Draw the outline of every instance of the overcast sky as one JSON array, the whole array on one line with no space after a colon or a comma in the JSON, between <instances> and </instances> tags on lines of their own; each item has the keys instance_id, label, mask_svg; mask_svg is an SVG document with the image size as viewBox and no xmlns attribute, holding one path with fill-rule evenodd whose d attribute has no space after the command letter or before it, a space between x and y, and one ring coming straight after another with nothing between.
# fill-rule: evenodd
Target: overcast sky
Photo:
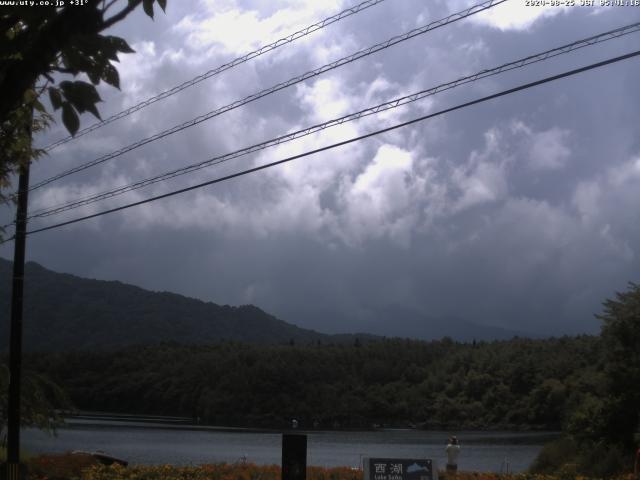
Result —
<instances>
[{"instance_id":1,"label":"overcast sky","mask_svg":"<svg viewBox=\"0 0 640 480\"><path fill-rule=\"evenodd\" d=\"M597 332L601 302L639 277L640 223L640 61L636 58L478 105L379 136L227 182L27 238L28 258L54 270L174 292L222 304L254 304L291 323L325 332L361 331L399 305L427 318L458 318L477 323L545 334ZM640 7L526 7L522 0L511 0L484 14L441 28L287 89L31 193L31 210L96 193L215 156L341 115L640 20ZM353 0L169 0L166 14L157 11L154 21L137 11L113 30L128 40L137 53L122 56L119 67L122 91L101 87L104 117L357 3ZM224 73L51 152L32 168L32 183L406 31L471 5L468 1L389 0ZM87 207L33 223L34 228L186 186L382 128L552 74L632 51L640 44L638 33L468 85L401 108L327 130L321 133ZM37 141L43 145L65 135L59 124ZM3 245L0 254L10 259L13 245ZM385 316L391 335L397 319ZM10 220L12 212L4 206L2 220ZM83 127L94 121L83 116Z\"/></svg>"}]
</instances>

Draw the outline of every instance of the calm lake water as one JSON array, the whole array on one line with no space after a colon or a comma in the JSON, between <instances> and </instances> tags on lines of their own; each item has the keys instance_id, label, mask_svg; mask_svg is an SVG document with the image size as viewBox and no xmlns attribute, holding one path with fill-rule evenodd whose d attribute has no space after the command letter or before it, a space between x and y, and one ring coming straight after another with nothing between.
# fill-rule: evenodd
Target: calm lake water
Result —
<instances>
[{"instance_id":1,"label":"calm lake water","mask_svg":"<svg viewBox=\"0 0 640 480\"><path fill-rule=\"evenodd\" d=\"M100 450L127 460L133 464L163 464L186 465L222 462L233 463L246 456L247 462L259 464L279 464L281 459L281 434L269 432L233 431L218 431L195 427L193 429L168 425L113 422L75 422L67 428L60 429L56 438L36 430L26 429L22 435L22 446L32 453L58 453L73 450ZM308 465L323 466L359 466L362 457L401 457L430 458L437 461L440 469L445 463L444 445L451 432L408 430L380 430L368 432L305 432L308 436ZM459 462L460 470L489 471L500 472L508 461L510 471L521 472L528 468L544 443L555 437L554 433L481 432L455 432L462 446Z\"/></svg>"}]
</instances>

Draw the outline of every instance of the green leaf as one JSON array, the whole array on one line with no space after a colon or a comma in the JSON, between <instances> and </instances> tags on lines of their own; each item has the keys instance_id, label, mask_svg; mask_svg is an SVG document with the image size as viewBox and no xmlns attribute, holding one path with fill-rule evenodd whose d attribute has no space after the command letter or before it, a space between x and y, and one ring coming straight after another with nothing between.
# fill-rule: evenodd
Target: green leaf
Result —
<instances>
[{"instance_id":1,"label":"green leaf","mask_svg":"<svg viewBox=\"0 0 640 480\"><path fill-rule=\"evenodd\" d=\"M124 39L119 37L113 36L104 37L120 52L125 53L135 53L135 50L132 49Z\"/></svg>"},{"instance_id":2,"label":"green leaf","mask_svg":"<svg viewBox=\"0 0 640 480\"><path fill-rule=\"evenodd\" d=\"M99 83L101 76L101 72L96 68L91 68L86 71L86 73L90 80L92 84L96 85Z\"/></svg>"},{"instance_id":3,"label":"green leaf","mask_svg":"<svg viewBox=\"0 0 640 480\"><path fill-rule=\"evenodd\" d=\"M77 49L72 47L62 51L62 62L65 68L71 70L74 75L77 75L79 72L89 70L92 66L92 62L90 57L82 52L78 51Z\"/></svg>"},{"instance_id":4,"label":"green leaf","mask_svg":"<svg viewBox=\"0 0 640 480\"><path fill-rule=\"evenodd\" d=\"M153 19L154 14L153 9L153 4L154 0L143 0L143 9L146 14L151 18Z\"/></svg>"},{"instance_id":5,"label":"green leaf","mask_svg":"<svg viewBox=\"0 0 640 480\"><path fill-rule=\"evenodd\" d=\"M101 101L101 99L94 86L86 82L80 81L76 81L72 82L68 81L60 82L60 87L67 101L69 101L78 112L81 113L88 111L98 118L100 119L100 116L95 104Z\"/></svg>"},{"instance_id":6,"label":"green leaf","mask_svg":"<svg viewBox=\"0 0 640 480\"><path fill-rule=\"evenodd\" d=\"M53 87L49 87L48 89L50 101L55 111L62 107L62 97L59 90L57 88Z\"/></svg>"},{"instance_id":7,"label":"green leaf","mask_svg":"<svg viewBox=\"0 0 640 480\"><path fill-rule=\"evenodd\" d=\"M93 104L102 101L94 86L84 81L62 81L60 86L66 98L74 104L83 107L90 103Z\"/></svg>"},{"instance_id":8,"label":"green leaf","mask_svg":"<svg viewBox=\"0 0 640 480\"><path fill-rule=\"evenodd\" d=\"M116 88L120 89L120 83L118 70L110 64L105 66L102 75L102 79L107 83L115 87Z\"/></svg>"},{"instance_id":9,"label":"green leaf","mask_svg":"<svg viewBox=\"0 0 640 480\"><path fill-rule=\"evenodd\" d=\"M95 105L96 104L91 104L87 106L87 110L100 120L102 120L100 114Z\"/></svg>"},{"instance_id":10,"label":"green leaf","mask_svg":"<svg viewBox=\"0 0 640 480\"><path fill-rule=\"evenodd\" d=\"M163 11L164 12L166 12L166 6L167 0L157 0L157 2L160 7Z\"/></svg>"},{"instance_id":11,"label":"green leaf","mask_svg":"<svg viewBox=\"0 0 640 480\"><path fill-rule=\"evenodd\" d=\"M46 110L43 104L37 99L36 98L33 102L33 106L35 110L39 112L44 113L46 112Z\"/></svg>"},{"instance_id":12,"label":"green leaf","mask_svg":"<svg viewBox=\"0 0 640 480\"><path fill-rule=\"evenodd\" d=\"M118 50L117 46L113 43L109 37L101 37L101 44L99 50L101 56L108 60L117 62L119 61L118 56ZM127 44L128 49L129 48Z\"/></svg>"},{"instance_id":13,"label":"green leaf","mask_svg":"<svg viewBox=\"0 0 640 480\"><path fill-rule=\"evenodd\" d=\"M65 126L73 137L79 128L79 118L71 104L68 102L64 102L62 105L62 119Z\"/></svg>"},{"instance_id":14,"label":"green leaf","mask_svg":"<svg viewBox=\"0 0 640 480\"><path fill-rule=\"evenodd\" d=\"M34 101L37 97L37 96L36 92L32 89L27 89L24 93L24 100L28 103L30 103Z\"/></svg>"}]
</instances>

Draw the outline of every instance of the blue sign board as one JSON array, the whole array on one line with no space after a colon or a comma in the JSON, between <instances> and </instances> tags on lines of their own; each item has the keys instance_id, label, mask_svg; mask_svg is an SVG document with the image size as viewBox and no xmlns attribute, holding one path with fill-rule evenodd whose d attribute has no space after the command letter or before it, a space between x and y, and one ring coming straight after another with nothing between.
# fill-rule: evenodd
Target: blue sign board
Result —
<instances>
[{"instance_id":1,"label":"blue sign board","mask_svg":"<svg viewBox=\"0 0 640 480\"><path fill-rule=\"evenodd\" d=\"M398 458L394 459L388 458L364 458L364 480L437 480L437 470L432 459L416 459Z\"/></svg>"}]
</instances>

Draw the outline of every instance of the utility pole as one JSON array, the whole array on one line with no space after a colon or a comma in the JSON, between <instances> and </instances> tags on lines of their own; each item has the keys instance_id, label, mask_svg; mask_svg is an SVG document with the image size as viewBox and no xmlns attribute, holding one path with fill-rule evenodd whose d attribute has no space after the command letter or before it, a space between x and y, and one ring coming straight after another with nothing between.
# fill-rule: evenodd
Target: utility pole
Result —
<instances>
[{"instance_id":1,"label":"utility pole","mask_svg":"<svg viewBox=\"0 0 640 480\"><path fill-rule=\"evenodd\" d=\"M20 421L21 417L20 404L22 355L23 303L24 272L26 241L26 233L31 152L29 150L19 167L19 175L16 220L14 243L14 251L11 306L9 375L8 409L7 455L6 465L2 472L2 477L7 480L20 480L26 478L26 468L20 464ZM31 146L31 140L33 117L33 109L26 127L29 138L29 146Z\"/></svg>"}]
</instances>

